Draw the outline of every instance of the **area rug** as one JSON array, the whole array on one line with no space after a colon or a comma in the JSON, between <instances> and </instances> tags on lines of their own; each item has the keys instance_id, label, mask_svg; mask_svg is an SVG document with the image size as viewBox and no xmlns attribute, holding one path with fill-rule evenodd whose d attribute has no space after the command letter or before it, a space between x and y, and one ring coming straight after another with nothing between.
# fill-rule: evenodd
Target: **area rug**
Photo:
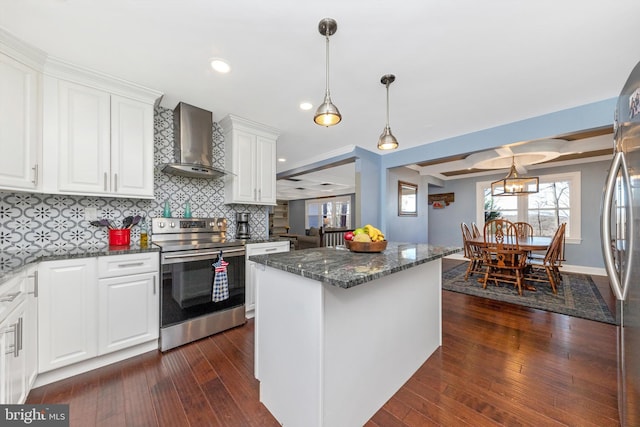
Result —
<instances>
[{"instance_id":1,"label":"area rug","mask_svg":"<svg viewBox=\"0 0 640 427\"><path fill-rule=\"evenodd\" d=\"M465 263L444 272L442 287L446 290L487 298L571 316L612 324L617 324L615 317L611 312L592 279L588 275L568 273L563 273L563 279L558 287L557 294L553 294L550 285L543 283L530 283L537 288L536 292L523 290L523 295L518 295L517 291L513 285L503 283L496 287L492 282L484 289L478 279L479 275L470 276L468 281L463 280L467 264Z\"/></svg>"}]
</instances>

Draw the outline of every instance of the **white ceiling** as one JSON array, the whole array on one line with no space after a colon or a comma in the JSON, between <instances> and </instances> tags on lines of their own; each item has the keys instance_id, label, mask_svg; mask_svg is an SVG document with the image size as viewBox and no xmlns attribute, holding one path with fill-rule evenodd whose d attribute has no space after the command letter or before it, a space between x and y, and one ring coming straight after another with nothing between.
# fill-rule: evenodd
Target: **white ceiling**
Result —
<instances>
[{"instance_id":1,"label":"white ceiling","mask_svg":"<svg viewBox=\"0 0 640 427\"><path fill-rule=\"evenodd\" d=\"M386 93L379 77L390 72L397 76L390 88L390 125L402 149L616 96L638 58L637 18L640 14L640 0L544 0L527 2L510 0L409 0L393 2L376 0L297 0L243 1L187 0L0 0L0 26L27 42L58 58L164 92L161 105L172 110L180 100L212 111L216 121L230 113L281 129L276 155L288 159L278 163L278 173L302 166L344 146L356 145L375 152L377 139L384 128ZM313 124L313 112L298 109L299 102L310 101L316 108L323 98L325 86L325 39L318 33L317 24L324 17L336 18L339 30L330 39L331 97L343 115L342 123L328 129ZM208 64L211 57L227 58L233 70L225 76L213 72Z\"/></svg>"}]
</instances>

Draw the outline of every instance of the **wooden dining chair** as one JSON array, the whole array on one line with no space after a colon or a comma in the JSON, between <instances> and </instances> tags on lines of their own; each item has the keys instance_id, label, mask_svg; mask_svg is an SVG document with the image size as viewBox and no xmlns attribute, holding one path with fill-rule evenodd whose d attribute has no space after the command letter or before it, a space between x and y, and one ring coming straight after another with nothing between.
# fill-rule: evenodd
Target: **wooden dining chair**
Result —
<instances>
[{"instance_id":1,"label":"wooden dining chair","mask_svg":"<svg viewBox=\"0 0 640 427\"><path fill-rule=\"evenodd\" d=\"M499 281L514 284L517 289L519 295L522 295L522 290L524 286L524 273L527 263L527 256L526 251L520 249L518 241L517 233L513 224L506 220L493 220L484 225L484 236L485 246L483 249L483 262L486 267L483 288L486 288L488 281L492 279L497 287ZM504 221L497 224L490 224L496 221Z\"/></svg>"},{"instance_id":2,"label":"wooden dining chair","mask_svg":"<svg viewBox=\"0 0 640 427\"><path fill-rule=\"evenodd\" d=\"M508 220L504 219L492 219L494 220L487 221L484 226L483 231L483 236L491 236L496 235L496 233L507 235L507 231L509 227L513 223Z\"/></svg>"},{"instance_id":3,"label":"wooden dining chair","mask_svg":"<svg viewBox=\"0 0 640 427\"><path fill-rule=\"evenodd\" d=\"M560 269L563 259L564 236L566 227L566 223L562 223L558 228L546 253L543 258L536 257L530 255L528 263L531 268L527 270L526 280L550 283L553 293L557 295L557 287L562 278Z\"/></svg>"},{"instance_id":4,"label":"wooden dining chair","mask_svg":"<svg viewBox=\"0 0 640 427\"><path fill-rule=\"evenodd\" d=\"M526 222L514 222L515 230L519 238L519 239L523 239L527 237L533 237L534 233L534 230L532 225Z\"/></svg>"},{"instance_id":5,"label":"wooden dining chair","mask_svg":"<svg viewBox=\"0 0 640 427\"><path fill-rule=\"evenodd\" d=\"M461 226L464 248L464 257L469 259L468 265L465 274L464 280L467 281L469 276L475 273L480 273L484 274L483 265L483 254L481 249L478 245L471 243L472 233L467 225L463 222Z\"/></svg>"},{"instance_id":6,"label":"wooden dining chair","mask_svg":"<svg viewBox=\"0 0 640 427\"><path fill-rule=\"evenodd\" d=\"M472 222L471 225L471 230L473 238L476 238L481 236L482 235L479 230L475 222Z\"/></svg>"}]
</instances>

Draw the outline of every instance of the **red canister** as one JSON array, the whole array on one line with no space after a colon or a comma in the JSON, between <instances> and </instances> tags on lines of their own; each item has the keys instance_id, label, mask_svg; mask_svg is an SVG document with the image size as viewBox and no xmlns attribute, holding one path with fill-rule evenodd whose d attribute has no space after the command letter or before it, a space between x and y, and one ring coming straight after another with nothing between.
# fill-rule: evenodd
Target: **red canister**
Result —
<instances>
[{"instance_id":1,"label":"red canister","mask_svg":"<svg viewBox=\"0 0 640 427\"><path fill-rule=\"evenodd\" d=\"M109 229L109 246L130 246L130 229Z\"/></svg>"}]
</instances>

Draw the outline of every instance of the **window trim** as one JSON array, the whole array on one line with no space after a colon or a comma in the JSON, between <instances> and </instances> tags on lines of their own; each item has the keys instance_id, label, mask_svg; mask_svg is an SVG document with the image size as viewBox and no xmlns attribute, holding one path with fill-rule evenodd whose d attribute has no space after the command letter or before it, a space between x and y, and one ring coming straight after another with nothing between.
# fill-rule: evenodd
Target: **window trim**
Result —
<instances>
[{"instance_id":1,"label":"window trim","mask_svg":"<svg viewBox=\"0 0 640 427\"><path fill-rule=\"evenodd\" d=\"M558 181L569 181L571 190L570 205L570 225L566 228L571 231L571 235L566 235L565 238L566 243L575 244L580 244L582 240L581 235L581 171L575 171L573 172L543 175L539 175L539 180L540 184ZM476 223L479 227L484 224L484 189L491 189L491 181L478 181L476 184ZM522 196L500 196L503 197L518 197L518 213L522 209L527 209L527 195Z\"/></svg>"},{"instance_id":2,"label":"window trim","mask_svg":"<svg viewBox=\"0 0 640 427\"><path fill-rule=\"evenodd\" d=\"M345 196L337 196L321 198L311 199L305 199L305 229L309 229L309 220L308 207L310 203L317 203L322 204L328 202L334 203L341 202L349 202L349 217L347 222L351 223L352 221L351 215L353 215L351 202L351 198L350 194Z\"/></svg>"}]
</instances>

